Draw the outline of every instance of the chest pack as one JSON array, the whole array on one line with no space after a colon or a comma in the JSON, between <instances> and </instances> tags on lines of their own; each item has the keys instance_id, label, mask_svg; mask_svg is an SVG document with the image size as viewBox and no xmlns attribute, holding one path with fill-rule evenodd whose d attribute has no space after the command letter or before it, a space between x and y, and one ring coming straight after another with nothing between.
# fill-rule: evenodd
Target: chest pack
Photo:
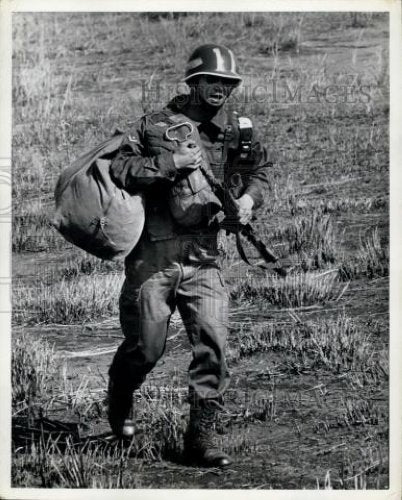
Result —
<instances>
[{"instance_id":1,"label":"chest pack","mask_svg":"<svg viewBox=\"0 0 402 500\"><path fill-rule=\"evenodd\" d=\"M167 199L170 212L175 222L184 227L189 228L201 227L207 224L218 213L222 210L222 205L200 169L196 169L185 177L176 181L170 190ZM203 149L203 145L196 126L192 124L186 116L180 114L170 115L163 115L153 124L148 126L144 135L149 156L153 156L167 150L173 152L180 142L193 141L201 148L203 160L203 167L212 174L206 153ZM183 124L189 125L185 134L186 128ZM177 132L169 135L169 131Z\"/></svg>"}]
</instances>

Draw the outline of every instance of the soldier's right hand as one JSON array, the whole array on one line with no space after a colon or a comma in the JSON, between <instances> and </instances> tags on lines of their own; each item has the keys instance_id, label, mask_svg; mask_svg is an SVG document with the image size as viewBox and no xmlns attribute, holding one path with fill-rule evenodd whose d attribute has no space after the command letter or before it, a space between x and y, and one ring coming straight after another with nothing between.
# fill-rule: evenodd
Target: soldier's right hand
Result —
<instances>
[{"instance_id":1,"label":"soldier's right hand","mask_svg":"<svg viewBox=\"0 0 402 500\"><path fill-rule=\"evenodd\" d=\"M179 144L179 145L173 154L173 158L175 165L176 169L184 172L186 171L190 172L196 169L201 165L202 161L202 154L201 150L199 146L193 142L188 142Z\"/></svg>"}]
</instances>

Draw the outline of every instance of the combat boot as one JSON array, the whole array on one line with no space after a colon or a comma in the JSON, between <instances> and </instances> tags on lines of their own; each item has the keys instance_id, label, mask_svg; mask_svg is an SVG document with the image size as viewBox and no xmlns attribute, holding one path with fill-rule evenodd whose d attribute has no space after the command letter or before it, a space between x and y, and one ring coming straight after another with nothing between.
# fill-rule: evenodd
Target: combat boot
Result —
<instances>
[{"instance_id":1,"label":"combat boot","mask_svg":"<svg viewBox=\"0 0 402 500\"><path fill-rule=\"evenodd\" d=\"M202 466L211 467L223 467L231 464L232 460L230 456L223 452L217 444L217 438L215 429L218 415L219 405L213 400L209 400L205 402L200 401L190 407L190 418L187 430L184 437L185 459L190 463L195 463Z\"/></svg>"},{"instance_id":2,"label":"combat boot","mask_svg":"<svg viewBox=\"0 0 402 500\"><path fill-rule=\"evenodd\" d=\"M111 378L108 385L108 417L111 428L113 432L118 438L125 439L131 439L134 434L133 405L133 391L126 388L118 388Z\"/></svg>"}]
</instances>

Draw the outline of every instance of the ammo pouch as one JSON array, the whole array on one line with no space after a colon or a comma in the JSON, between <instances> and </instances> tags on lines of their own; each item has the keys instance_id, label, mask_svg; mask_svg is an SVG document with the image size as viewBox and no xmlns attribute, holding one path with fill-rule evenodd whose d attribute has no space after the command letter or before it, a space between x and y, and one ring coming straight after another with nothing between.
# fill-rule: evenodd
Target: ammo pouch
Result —
<instances>
[{"instance_id":1,"label":"ammo pouch","mask_svg":"<svg viewBox=\"0 0 402 500\"><path fill-rule=\"evenodd\" d=\"M222 210L222 206L202 172L198 168L185 177L177 180L169 192L167 200L170 211L173 218L180 226L187 227L194 227L207 225L216 214ZM164 121L147 127L145 135L149 155L153 156L167 150L173 153L177 146L176 141L167 140L165 133L168 128L172 125L176 125L182 122L189 122L188 118L182 115L174 115L174 122L169 115L163 117ZM196 127L195 126L191 138L202 149L202 144ZM205 152L203 151L204 168L211 172Z\"/></svg>"}]
</instances>

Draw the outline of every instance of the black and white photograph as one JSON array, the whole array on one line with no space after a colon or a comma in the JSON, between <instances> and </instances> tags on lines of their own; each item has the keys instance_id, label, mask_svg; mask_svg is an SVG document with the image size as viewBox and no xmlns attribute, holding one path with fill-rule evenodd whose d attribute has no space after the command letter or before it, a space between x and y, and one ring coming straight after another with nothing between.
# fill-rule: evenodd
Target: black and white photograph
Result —
<instances>
[{"instance_id":1,"label":"black and white photograph","mask_svg":"<svg viewBox=\"0 0 402 500\"><path fill-rule=\"evenodd\" d=\"M9 365L1 370L8 381L8 484L1 484L2 498L40 498L47 489L82 490L205 490L267 491L276 490L315 490L382 491L385 497L400 480L400 469L390 481L390 446L399 445L400 433L390 434L390 421L400 420L400 394L390 391L399 366L393 342L390 278L392 181L391 127L391 31L394 2L384 2L382 10L247 10L230 11L176 10L150 10L134 3L143 11L64 10L11 11L11 73L10 162L1 150L1 172L10 173L11 209L3 219L10 224L10 299L9 322Z\"/></svg>"}]
</instances>

